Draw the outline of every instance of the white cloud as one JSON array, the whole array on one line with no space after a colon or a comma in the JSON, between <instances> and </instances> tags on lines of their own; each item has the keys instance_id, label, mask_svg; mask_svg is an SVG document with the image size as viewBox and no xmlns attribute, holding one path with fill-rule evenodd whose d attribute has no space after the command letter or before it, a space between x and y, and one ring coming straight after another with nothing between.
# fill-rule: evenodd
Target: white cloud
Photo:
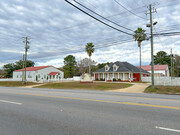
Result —
<instances>
[{"instance_id":1,"label":"white cloud","mask_svg":"<svg viewBox=\"0 0 180 135\"><path fill-rule=\"evenodd\" d=\"M0 0L0 35L1 33L0 44L1 49L0 58L0 68L4 63L15 62L22 58L22 54L24 51L24 45L22 37L26 36L30 37L30 48L28 54L28 58L36 62L36 65L53 65L58 67L63 65L63 58L70 54L74 55L78 59L82 59L87 56L84 49L86 44L89 42L94 42L96 49L93 54L92 59L98 62L104 62L127 61L138 66L139 60L139 49L136 42L132 42L111 46L113 43L127 39L132 38L132 37L119 32L108 27L94 20L70 5L64 1L54 0L49 1L39 0L23 1L25 0ZM148 10L145 5L150 3L159 2L160 4L156 6L158 12L153 14L153 19L159 21L155 28L154 32L158 32L161 31L166 32L167 30L172 32L180 29L179 25L180 21L179 15L180 13L180 6L177 1L163 0L155 0L147 1L137 0L135 4L132 0L128 0L121 3L134 13L145 18L150 18L144 14ZM82 0L79 1L95 11L105 16L112 16L108 18L123 26L134 30L138 27L143 27L149 34L149 28L146 28L146 24L149 23L149 20L144 20L133 15L122 8L114 2L108 0L90 1L90 4ZM165 37L154 37L154 54L162 50L168 53L172 47L173 52L180 55L180 47L179 36ZM150 41L148 41L143 43L142 48L142 62L146 64L151 62L151 57ZM126 30L104 20L107 23L115 27L130 33L134 32ZM171 6L167 5L171 3ZM171 26L173 27L166 27Z\"/></svg>"}]
</instances>

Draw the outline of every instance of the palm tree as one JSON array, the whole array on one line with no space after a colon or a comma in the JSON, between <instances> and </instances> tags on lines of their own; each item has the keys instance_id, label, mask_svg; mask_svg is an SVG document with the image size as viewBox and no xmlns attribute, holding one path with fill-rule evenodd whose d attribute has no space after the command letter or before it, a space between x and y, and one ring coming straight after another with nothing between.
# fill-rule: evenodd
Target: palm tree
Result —
<instances>
[{"instance_id":1,"label":"palm tree","mask_svg":"<svg viewBox=\"0 0 180 135\"><path fill-rule=\"evenodd\" d=\"M95 50L93 43L87 43L86 48L85 49L89 57L89 64L88 62L89 66L89 74L91 74L91 67L90 63L92 54Z\"/></svg>"},{"instance_id":2,"label":"palm tree","mask_svg":"<svg viewBox=\"0 0 180 135\"><path fill-rule=\"evenodd\" d=\"M143 29L139 27L139 29L138 27L136 31L134 31L135 34L133 36L136 42L137 40L140 54L140 83L142 81L141 78L141 42L145 40L147 36L145 33L145 29L144 31Z\"/></svg>"}]
</instances>

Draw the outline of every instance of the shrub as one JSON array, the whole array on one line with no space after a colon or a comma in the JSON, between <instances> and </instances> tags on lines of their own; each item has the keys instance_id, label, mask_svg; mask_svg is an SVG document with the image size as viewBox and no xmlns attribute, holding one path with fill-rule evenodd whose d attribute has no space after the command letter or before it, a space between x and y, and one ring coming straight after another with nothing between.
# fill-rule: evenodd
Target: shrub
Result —
<instances>
[{"instance_id":1,"label":"shrub","mask_svg":"<svg viewBox=\"0 0 180 135\"><path fill-rule=\"evenodd\" d=\"M113 81L116 81L115 77L114 79L113 77Z\"/></svg>"},{"instance_id":2,"label":"shrub","mask_svg":"<svg viewBox=\"0 0 180 135\"><path fill-rule=\"evenodd\" d=\"M121 79L118 79L118 81L121 81Z\"/></svg>"},{"instance_id":3,"label":"shrub","mask_svg":"<svg viewBox=\"0 0 180 135\"><path fill-rule=\"evenodd\" d=\"M99 81L99 79L97 78L94 80Z\"/></svg>"}]
</instances>

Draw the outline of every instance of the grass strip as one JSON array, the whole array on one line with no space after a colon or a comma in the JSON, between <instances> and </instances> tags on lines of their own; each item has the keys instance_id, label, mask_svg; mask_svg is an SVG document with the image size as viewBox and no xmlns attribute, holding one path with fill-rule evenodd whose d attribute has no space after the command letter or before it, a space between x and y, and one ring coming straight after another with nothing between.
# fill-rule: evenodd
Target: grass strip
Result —
<instances>
[{"instance_id":1,"label":"grass strip","mask_svg":"<svg viewBox=\"0 0 180 135\"><path fill-rule=\"evenodd\" d=\"M35 88L46 88L61 89L79 89L94 90L112 90L126 88L132 86L132 84L118 83L108 83L100 82L92 83L88 83L72 82L59 82L57 83L46 84L44 85L38 86Z\"/></svg>"},{"instance_id":2,"label":"grass strip","mask_svg":"<svg viewBox=\"0 0 180 135\"><path fill-rule=\"evenodd\" d=\"M0 81L0 86L9 87L16 87L25 86L36 85L37 83L30 82L26 82L26 84L25 84L21 81Z\"/></svg>"},{"instance_id":3,"label":"grass strip","mask_svg":"<svg viewBox=\"0 0 180 135\"><path fill-rule=\"evenodd\" d=\"M156 86L152 89L150 85L149 88L148 86L144 92L149 93L164 94L180 94L180 86Z\"/></svg>"}]
</instances>

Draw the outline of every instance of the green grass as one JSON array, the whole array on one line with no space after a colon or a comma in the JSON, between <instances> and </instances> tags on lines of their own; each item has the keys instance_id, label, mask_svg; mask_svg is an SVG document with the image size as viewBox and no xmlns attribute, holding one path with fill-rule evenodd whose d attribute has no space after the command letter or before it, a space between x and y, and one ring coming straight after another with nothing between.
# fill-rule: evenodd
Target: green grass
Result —
<instances>
[{"instance_id":1,"label":"green grass","mask_svg":"<svg viewBox=\"0 0 180 135\"><path fill-rule=\"evenodd\" d=\"M115 83L104 83L100 82L92 83L88 83L72 82L60 82L58 83L47 84L39 86L35 87L37 88L46 88L61 89L80 89L95 90L109 90L120 89L125 88L133 85L131 84Z\"/></svg>"},{"instance_id":2,"label":"green grass","mask_svg":"<svg viewBox=\"0 0 180 135\"><path fill-rule=\"evenodd\" d=\"M149 88L148 86L144 92L149 93L166 94L180 94L180 86L155 86L153 90L150 85Z\"/></svg>"},{"instance_id":3,"label":"green grass","mask_svg":"<svg viewBox=\"0 0 180 135\"><path fill-rule=\"evenodd\" d=\"M25 84L24 85L22 81L0 81L0 86L11 87L16 87L25 86L34 85L38 83L28 82Z\"/></svg>"}]
</instances>

